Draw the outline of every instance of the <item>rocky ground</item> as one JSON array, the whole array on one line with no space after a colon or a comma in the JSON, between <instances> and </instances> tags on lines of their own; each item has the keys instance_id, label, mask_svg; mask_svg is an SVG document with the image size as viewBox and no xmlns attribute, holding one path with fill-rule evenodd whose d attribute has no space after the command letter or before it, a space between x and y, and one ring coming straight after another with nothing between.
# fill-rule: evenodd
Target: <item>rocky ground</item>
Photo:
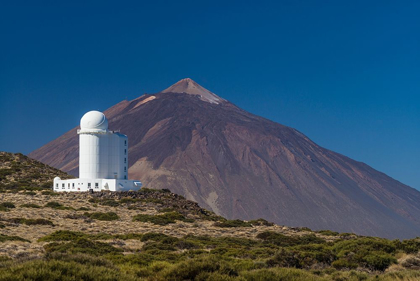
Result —
<instances>
[{"instance_id":1,"label":"rocky ground","mask_svg":"<svg viewBox=\"0 0 420 281\"><path fill-rule=\"evenodd\" d=\"M151 192L143 193L98 193L94 194L84 193L63 193L43 196L42 192L37 192L33 195L22 192L18 193L6 193L0 194L0 202L9 202L14 204L16 208L11 208L6 211L0 212L0 223L4 226L0 230L0 234L11 236L18 236L30 242L16 241L6 241L2 243L1 254L12 257L27 256L41 257L44 253L43 248L46 242L38 242L38 239L59 230L77 231L89 234L95 234L104 233L113 235L120 234L157 232L176 237L182 237L189 234L196 235L208 235L214 237L228 236L233 237L254 238L260 233L268 230L288 235L302 235L310 233L302 229L276 225L254 225L250 227L221 227L215 226L215 221L219 218L213 214L201 208L195 203L175 194L167 192ZM162 211L169 208L175 209L193 222L185 222L179 221L165 225L159 225L148 222L133 221L133 217L139 214L160 215ZM123 240L114 239L108 243L124 248L125 252L132 252L141 248L143 243L138 240ZM86 212L99 212L104 213L113 212L117 214L119 219L110 221L104 221L90 218L82 215ZM53 225L28 225L24 223L17 223L15 218L34 219L42 219L50 221ZM115 203L125 198L137 199L142 201L125 203ZM58 208L44 207L50 202L57 202L63 206ZM24 207L28 203L40 206L40 208ZM329 240L338 238L331 236L317 235ZM107 203L115 206L102 205L101 201Z\"/></svg>"}]
</instances>

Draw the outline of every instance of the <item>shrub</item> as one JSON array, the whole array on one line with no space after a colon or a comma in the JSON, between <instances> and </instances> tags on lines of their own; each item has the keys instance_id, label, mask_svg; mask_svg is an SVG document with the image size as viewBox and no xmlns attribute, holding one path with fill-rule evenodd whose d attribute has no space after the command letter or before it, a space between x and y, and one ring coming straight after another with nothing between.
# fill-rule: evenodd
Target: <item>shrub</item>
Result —
<instances>
[{"instance_id":1,"label":"shrub","mask_svg":"<svg viewBox=\"0 0 420 281\"><path fill-rule=\"evenodd\" d=\"M59 192L54 192L50 190L45 190L41 192L42 195L53 196L58 196L60 195Z\"/></svg>"},{"instance_id":2,"label":"shrub","mask_svg":"<svg viewBox=\"0 0 420 281\"><path fill-rule=\"evenodd\" d=\"M320 230L318 231L317 232L317 233L327 236L338 236L339 234L339 233L334 231L328 230Z\"/></svg>"},{"instance_id":3,"label":"shrub","mask_svg":"<svg viewBox=\"0 0 420 281\"><path fill-rule=\"evenodd\" d=\"M23 194L27 195L31 195L32 196L38 194L36 192L32 191L28 191Z\"/></svg>"},{"instance_id":4,"label":"shrub","mask_svg":"<svg viewBox=\"0 0 420 281\"><path fill-rule=\"evenodd\" d=\"M109 212L105 213L101 212L97 212L91 213L85 212L84 215L85 216L90 218L93 219L104 221L110 221L119 219L119 216L114 212Z\"/></svg>"},{"instance_id":5,"label":"shrub","mask_svg":"<svg viewBox=\"0 0 420 281\"><path fill-rule=\"evenodd\" d=\"M365 264L365 267L375 270L383 271L388 268L391 264L397 263L397 259L390 255L391 254L377 252L373 252L369 254L365 256L364 256L363 260Z\"/></svg>"},{"instance_id":6,"label":"shrub","mask_svg":"<svg viewBox=\"0 0 420 281\"><path fill-rule=\"evenodd\" d=\"M49 225L54 226L53 222L49 220L45 219L24 219L24 221L23 223L27 225Z\"/></svg>"},{"instance_id":7,"label":"shrub","mask_svg":"<svg viewBox=\"0 0 420 281\"><path fill-rule=\"evenodd\" d=\"M54 232L39 239L38 241L44 241L48 242L53 241L74 241L80 238L85 238L88 236L87 235L81 232L77 232L66 230L59 230Z\"/></svg>"},{"instance_id":8,"label":"shrub","mask_svg":"<svg viewBox=\"0 0 420 281\"><path fill-rule=\"evenodd\" d=\"M9 209L14 208L15 208L15 205L11 202L3 202L1 203L0 204L0 211L9 211Z\"/></svg>"},{"instance_id":9,"label":"shrub","mask_svg":"<svg viewBox=\"0 0 420 281\"><path fill-rule=\"evenodd\" d=\"M164 239L169 237L169 236L162 233L149 232L149 233L142 234L141 241L145 242L149 240L158 241L160 241Z\"/></svg>"},{"instance_id":10,"label":"shrub","mask_svg":"<svg viewBox=\"0 0 420 281\"><path fill-rule=\"evenodd\" d=\"M236 219L238 220L228 220L217 222L214 223L214 226L219 227L252 227L252 225L250 222L246 222L241 220Z\"/></svg>"},{"instance_id":11,"label":"shrub","mask_svg":"<svg viewBox=\"0 0 420 281\"><path fill-rule=\"evenodd\" d=\"M198 275L205 279L204 275L210 273L217 273L221 275L232 276L237 276L238 272L234 268L232 265L225 261L213 256L203 258L203 257L196 258L176 264L175 266L169 269L165 272L163 277L167 280L199 280ZM207 280L203 279L199 278L202 280Z\"/></svg>"},{"instance_id":12,"label":"shrub","mask_svg":"<svg viewBox=\"0 0 420 281\"><path fill-rule=\"evenodd\" d=\"M22 224L31 225L49 225L53 226L54 225L53 222L50 221L45 219L34 219L16 218L11 218L7 220L12 223Z\"/></svg>"},{"instance_id":13,"label":"shrub","mask_svg":"<svg viewBox=\"0 0 420 281\"><path fill-rule=\"evenodd\" d=\"M275 224L271 222L268 222L267 220L260 218L261 219L253 220L252 220L248 222L252 225L259 226L272 226Z\"/></svg>"},{"instance_id":14,"label":"shrub","mask_svg":"<svg viewBox=\"0 0 420 281\"><path fill-rule=\"evenodd\" d=\"M105 199L107 200L103 200L99 201L99 204L102 205L114 207L116 207L120 205L120 203L112 199Z\"/></svg>"},{"instance_id":15,"label":"shrub","mask_svg":"<svg viewBox=\"0 0 420 281\"><path fill-rule=\"evenodd\" d=\"M336 242L332 248L333 252L336 253L337 257L343 260L347 260L348 264L357 264L362 267L365 267L370 269L383 271L390 265L396 262L396 259L391 255L395 253L396 249L395 243L386 239L371 237L360 237L360 238L349 240Z\"/></svg>"},{"instance_id":16,"label":"shrub","mask_svg":"<svg viewBox=\"0 0 420 281\"><path fill-rule=\"evenodd\" d=\"M59 203L54 201L51 201L49 202L44 206L47 207L60 210L74 210L73 208L64 206L63 205Z\"/></svg>"},{"instance_id":17,"label":"shrub","mask_svg":"<svg viewBox=\"0 0 420 281\"><path fill-rule=\"evenodd\" d=\"M117 254L122 253L123 250L114 247L106 243L95 241L90 240L85 238L80 238L75 241L73 241L66 243L55 243L55 242L45 245L44 247L47 252L52 252L69 253L73 254L76 253L80 253L89 254L95 256L99 255L112 254L110 253Z\"/></svg>"},{"instance_id":18,"label":"shrub","mask_svg":"<svg viewBox=\"0 0 420 281\"><path fill-rule=\"evenodd\" d=\"M332 264L333 267L337 269L354 269L358 267L358 264L354 262L351 262L346 259L341 259L334 261Z\"/></svg>"},{"instance_id":19,"label":"shrub","mask_svg":"<svg viewBox=\"0 0 420 281\"><path fill-rule=\"evenodd\" d=\"M313 234L298 236L288 236L278 233L271 231L264 231L266 232L259 233L256 237L265 241L266 242L271 243L278 246L285 247L298 245L309 244L313 243L318 244L326 243L327 242L323 239L317 237Z\"/></svg>"},{"instance_id":20,"label":"shrub","mask_svg":"<svg viewBox=\"0 0 420 281\"><path fill-rule=\"evenodd\" d=\"M15 208L15 205L11 202L2 202L0 205L1 205L7 208Z\"/></svg>"},{"instance_id":21,"label":"shrub","mask_svg":"<svg viewBox=\"0 0 420 281\"><path fill-rule=\"evenodd\" d=\"M402 242L398 243L397 248L402 250L407 253L416 253L420 251L420 237L418 237L413 239L403 240Z\"/></svg>"},{"instance_id":22,"label":"shrub","mask_svg":"<svg viewBox=\"0 0 420 281\"><path fill-rule=\"evenodd\" d=\"M2 280L63 280L67 281L74 280L86 280L97 281L101 280L106 281L125 280L130 281L139 279L108 266L95 266L88 263L84 264L74 261L70 261L50 260L46 261L42 260L37 260L35 261L31 261L20 264L15 264L9 267L0 269L0 275ZM92 259L96 259L93 256Z\"/></svg>"},{"instance_id":23,"label":"shrub","mask_svg":"<svg viewBox=\"0 0 420 281\"><path fill-rule=\"evenodd\" d=\"M17 236L10 236L2 234L0 234L0 242L11 241L17 241L30 242L30 241Z\"/></svg>"}]
</instances>

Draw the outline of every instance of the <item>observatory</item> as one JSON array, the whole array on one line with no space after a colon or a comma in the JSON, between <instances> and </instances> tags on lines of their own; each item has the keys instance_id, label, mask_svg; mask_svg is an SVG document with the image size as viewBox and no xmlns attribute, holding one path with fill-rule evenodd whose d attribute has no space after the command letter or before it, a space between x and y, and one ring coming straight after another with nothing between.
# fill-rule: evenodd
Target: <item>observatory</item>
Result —
<instances>
[{"instance_id":1,"label":"observatory","mask_svg":"<svg viewBox=\"0 0 420 281\"><path fill-rule=\"evenodd\" d=\"M62 180L58 177L54 178L54 185L53 189L58 192L65 191L99 191L104 190L117 191L136 190L141 188L141 182L134 180L128 180L128 140L127 136L114 131L108 130L108 120L102 112L96 111L90 111L83 116L80 122L80 128L77 132L79 135L79 179L74 179Z\"/></svg>"}]
</instances>

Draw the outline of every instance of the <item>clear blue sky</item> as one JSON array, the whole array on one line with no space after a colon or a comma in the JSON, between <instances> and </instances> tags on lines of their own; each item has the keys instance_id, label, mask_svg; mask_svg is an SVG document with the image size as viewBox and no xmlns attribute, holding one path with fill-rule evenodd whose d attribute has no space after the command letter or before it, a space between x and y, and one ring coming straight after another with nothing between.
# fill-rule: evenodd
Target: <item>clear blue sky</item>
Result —
<instances>
[{"instance_id":1,"label":"clear blue sky","mask_svg":"<svg viewBox=\"0 0 420 281\"><path fill-rule=\"evenodd\" d=\"M124 99L133 99L145 93L157 92L188 76L220 96L253 113L298 129L322 146L368 164L410 186L420 189L420 1L213 1L0 1L0 150L27 153L47 143L77 125L81 116L90 109L104 110Z\"/></svg>"}]
</instances>

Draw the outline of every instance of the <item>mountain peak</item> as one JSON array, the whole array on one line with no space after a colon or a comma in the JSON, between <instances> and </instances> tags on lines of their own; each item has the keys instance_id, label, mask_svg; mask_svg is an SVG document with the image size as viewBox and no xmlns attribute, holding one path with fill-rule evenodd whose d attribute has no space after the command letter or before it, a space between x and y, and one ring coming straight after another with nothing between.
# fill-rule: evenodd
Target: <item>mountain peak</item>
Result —
<instances>
[{"instance_id":1,"label":"mountain peak","mask_svg":"<svg viewBox=\"0 0 420 281\"><path fill-rule=\"evenodd\" d=\"M201 100L212 103L218 104L224 101L226 101L203 87L191 79L190 78L186 78L179 81L168 88L162 91L162 93L184 93L198 96L202 99Z\"/></svg>"}]
</instances>

